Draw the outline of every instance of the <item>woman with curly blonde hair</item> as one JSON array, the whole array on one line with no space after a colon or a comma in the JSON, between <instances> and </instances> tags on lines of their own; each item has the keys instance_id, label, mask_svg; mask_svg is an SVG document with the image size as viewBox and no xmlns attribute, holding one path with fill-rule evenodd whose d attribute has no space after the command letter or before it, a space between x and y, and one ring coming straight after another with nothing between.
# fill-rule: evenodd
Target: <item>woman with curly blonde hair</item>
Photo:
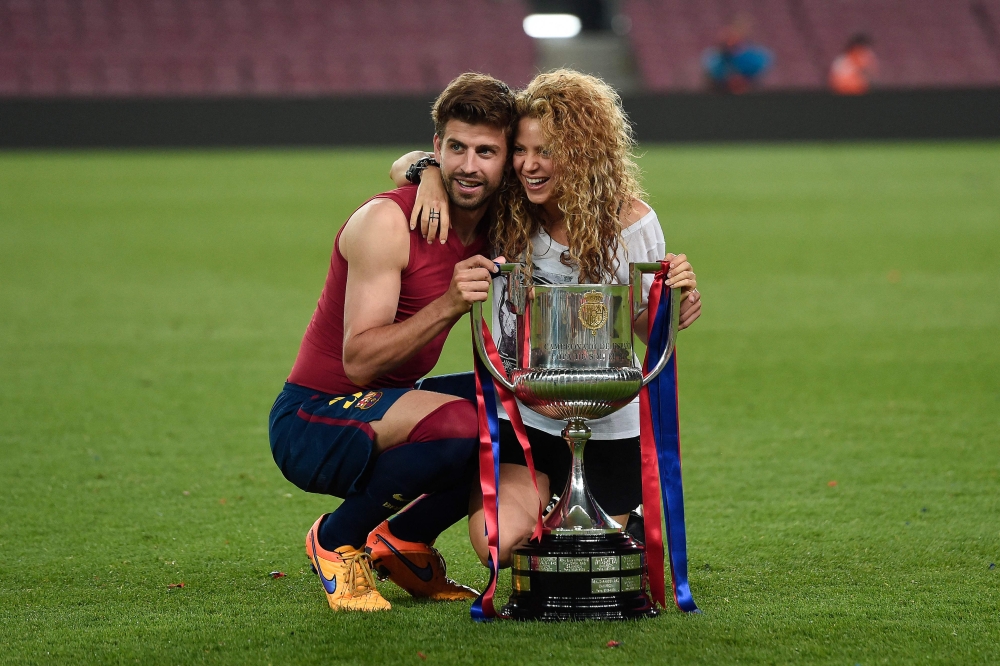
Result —
<instances>
[{"instance_id":1,"label":"woman with curly blonde hair","mask_svg":"<svg viewBox=\"0 0 1000 666\"><path fill-rule=\"evenodd\" d=\"M499 214L490 234L495 246L506 257L532 256L533 238L541 230L565 239L565 264L578 267L580 283L602 283L615 275L617 250L622 243L623 210L626 217L642 196L638 167L633 158L634 143L631 128L620 108L617 94L600 79L568 70L557 70L537 76L517 98L517 108L520 118L513 154L514 168L521 181L503 190L499 203Z\"/></svg>"},{"instance_id":2,"label":"woman with curly blonde hair","mask_svg":"<svg viewBox=\"0 0 1000 666\"><path fill-rule=\"evenodd\" d=\"M497 197L490 236L498 255L524 263L535 284L600 283L628 283L628 262L671 260L668 285L682 288L681 328L686 328L700 316L701 301L692 267L684 255L665 255L662 229L654 211L643 202L632 132L615 90L596 77L565 69L538 75L517 97L519 119L513 141L511 168ZM505 499L500 508L500 566L508 566L510 553L531 535L540 502L547 505L552 492L562 492L572 457L560 434L565 423L521 409L538 475L539 496L535 496L523 454L500 401L500 493ZM641 503L638 401L613 414L587 423L593 432L584 457L589 485L597 503L624 525L631 511ZM447 237L447 219L441 219L439 229L433 224L448 211L446 192L440 179L424 172L410 227L421 223L429 243L437 235ZM514 366L514 320L504 284L494 289L494 338L508 372ZM485 564L487 552L481 496L471 500L470 539ZM390 174L399 185L405 182L402 172L424 153L409 153L396 161ZM643 281L643 303L634 328L643 340L647 329L645 304L652 276Z\"/></svg>"}]
</instances>

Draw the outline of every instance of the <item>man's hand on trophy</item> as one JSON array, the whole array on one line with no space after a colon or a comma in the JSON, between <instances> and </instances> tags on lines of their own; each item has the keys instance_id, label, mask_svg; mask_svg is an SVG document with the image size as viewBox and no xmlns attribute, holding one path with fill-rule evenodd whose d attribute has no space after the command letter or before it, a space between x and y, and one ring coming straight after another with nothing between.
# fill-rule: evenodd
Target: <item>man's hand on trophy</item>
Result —
<instances>
[{"instance_id":1,"label":"man's hand on trophy","mask_svg":"<svg viewBox=\"0 0 1000 666\"><path fill-rule=\"evenodd\" d=\"M481 255L477 255L456 264L453 273L453 277L448 291L443 298L447 300L454 316L460 316L470 311L473 303L487 301L491 280L497 271L496 264L506 263L505 257L501 257L491 260Z\"/></svg>"},{"instance_id":2,"label":"man's hand on trophy","mask_svg":"<svg viewBox=\"0 0 1000 666\"><path fill-rule=\"evenodd\" d=\"M670 263L667 285L672 288L676 287L681 289L682 299L680 307L680 318L678 330L683 330L692 324L701 315L701 296L697 289L696 275L685 254L675 255L669 252L664 259Z\"/></svg>"}]
</instances>

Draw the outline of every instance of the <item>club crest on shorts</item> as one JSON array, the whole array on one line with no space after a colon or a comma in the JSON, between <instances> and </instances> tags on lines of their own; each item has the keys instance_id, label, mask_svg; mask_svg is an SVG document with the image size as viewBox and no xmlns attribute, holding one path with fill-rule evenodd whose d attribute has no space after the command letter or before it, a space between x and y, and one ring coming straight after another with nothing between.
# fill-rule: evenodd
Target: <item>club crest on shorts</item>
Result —
<instances>
[{"instance_id":1,"label":"club crest on shorts","mask_svg":"<svg viewBox=\"0 0 1000 666\"><path fill-rule=\"evenodd\" d=\"M356 404L356 407L363 410L371 407L377 403L383 394L381 391L370 391L358 400Z\"/></svg>"},{"instance_id":2,"label":"club crest on shorts","mask_svg":"<svg viewBox=\"0 0 1000 666\"><path fill-rule=\"evenodd\" d=\"M609 311L607 306L604 302L604 298L602 293L597 291L583 293L583 301L579 308L578 315L579 319L584 327L591 331L592 335L596 336L597 330L604 326L608 321Z\"/></svg>"}]
</instances>

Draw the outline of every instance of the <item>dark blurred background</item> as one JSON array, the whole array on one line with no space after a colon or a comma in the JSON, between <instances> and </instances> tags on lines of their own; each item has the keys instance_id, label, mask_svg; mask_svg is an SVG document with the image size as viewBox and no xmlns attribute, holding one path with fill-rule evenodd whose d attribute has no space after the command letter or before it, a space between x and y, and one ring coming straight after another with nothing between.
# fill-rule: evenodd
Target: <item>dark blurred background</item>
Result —
<instances>
[{"instance_id":1,"label":"dark blurred background","mask_svg":"<svg viewBox=\"0 0 1000 666\"><path fill-rule=\"evenodd\" d=\"M458 72L484 71L522 87L537 72L565 65L602 76L621 92L641 140L709 140L990 137L1000 133L1000 0L422 0L418 2L378 0L0 0L0 146L373 144L424 141L429 137L428 103Z\"/></svg>"}]
</instances>

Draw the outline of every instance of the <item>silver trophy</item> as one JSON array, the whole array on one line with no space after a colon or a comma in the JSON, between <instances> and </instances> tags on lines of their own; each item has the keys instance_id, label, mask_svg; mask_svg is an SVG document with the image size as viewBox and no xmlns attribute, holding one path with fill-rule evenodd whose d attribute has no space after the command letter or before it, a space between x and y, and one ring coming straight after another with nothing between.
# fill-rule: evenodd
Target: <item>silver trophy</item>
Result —
<instances>
[{"instance_id":1,"label":"silver trophy","mask_svg":"<svg viewBox=\"0 0 1000 666\"><path fill-rule=\"evenodd\" d=\"M642 274L660 271L660 263L631 263L631 285L527 285L521 264L503 264L499 269L507 275L509 297L516 319L516 366L508 376L489 361L482 336L482 303L474 304L472 312L475 348L493 377L529 409L548 417L567 421L562 433L572 452L572 466L557 506L545 517L542 541L514 551L512 570L512 596L504 612L517 619L622 619L656 614L644 590L645 552L594 500L588 488L584 468L584 450L591 433L586 420L604 417L631 403L643 387L664 369L673 351L679 319L679 293L672 293L669 304L667 348L647 376L634 362L632 321L640 304Z\"/></svg>"}]
</instances>

